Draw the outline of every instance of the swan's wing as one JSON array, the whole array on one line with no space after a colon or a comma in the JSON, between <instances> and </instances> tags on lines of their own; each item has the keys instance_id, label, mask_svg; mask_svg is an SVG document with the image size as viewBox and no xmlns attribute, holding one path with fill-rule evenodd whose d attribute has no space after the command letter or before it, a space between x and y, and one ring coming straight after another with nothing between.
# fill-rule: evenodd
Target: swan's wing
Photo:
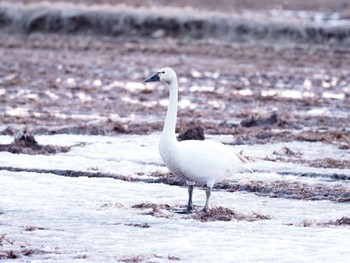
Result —
<instances>
[{"instance_id":1,"label":"swan's wing","mask_svg":"<svg viewBox=\"0 0 350 263\"><path fill-rule=\"evenodd\" d=\"M212 173L217 173L219 177L225 177L229 174L233 174L237 172L245 170L252 171L248 166L248 160L242 156L238 154L233 152L229 147L221 143L213 141L207 141L189 140L180 142L178 146L179 150L178 153L182 156L179 156L184 169L192 173L192 170L194 174L200 168L203 172L201 173L208 173L208 175Z\"/></svg>"},{"instance_id":2,"label":"swan's wing","mask_svg":"<svg viewBox=\"0 0 350 263\"><path fill-rule=\"evenodd\" d=\"M235 152L233 153L240 159L243 164L242 164L246 169L252 173L254 172L249 166L249 161L243 156Z\"/></svg>"}]
</instances>

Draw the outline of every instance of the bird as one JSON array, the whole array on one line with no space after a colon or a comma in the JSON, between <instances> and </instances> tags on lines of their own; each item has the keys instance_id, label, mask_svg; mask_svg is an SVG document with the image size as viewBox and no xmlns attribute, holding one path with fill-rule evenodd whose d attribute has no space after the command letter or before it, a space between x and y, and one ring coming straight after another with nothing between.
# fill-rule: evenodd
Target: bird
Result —
<instances>
[{"instance_id":1,"label":"bird","mask_svg":"<svg viewBox=\"0 0 350 263\"><path fill-rule=\"evenodd\" d=\"M158 82L165 83L169 88L169 102L166 114L163 128L158 145L161 158L170 172L177 176L186 180L188 191L188 200L187 207L182 213L193 213L193 208L192 195L195 182L205 183L206 187L206 199L203 211L208 213L209 209L209 201L212 189L215 183L219 182L226 178L231 176L236 173L245 171L254 172L249 166L247 159L241 155L233 151L227 146L219 142L208 140L190 140L178 141L175 133L176 128L178 96L178 84L176 72L172 68L166 67L158 70L150 77L144 80L144 83L153 82Z\"/></svg>"}]
</instances>

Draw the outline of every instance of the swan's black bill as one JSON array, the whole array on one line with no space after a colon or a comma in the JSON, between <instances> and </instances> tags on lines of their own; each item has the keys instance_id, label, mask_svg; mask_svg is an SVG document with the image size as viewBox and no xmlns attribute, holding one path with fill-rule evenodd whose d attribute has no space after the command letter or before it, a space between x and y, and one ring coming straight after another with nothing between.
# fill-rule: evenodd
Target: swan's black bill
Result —
<instances>
[{"instance_id":1,"label":"swan's black bill","mask_svg":"<svg viewBox=\"0 0 350 263\"><path fill-rule=\"evenodd\" d=\"M159 75L157 74L155 74L149 78L143 81L146 82L151 82L160 81Z\"/></svg>"}]
</instances>

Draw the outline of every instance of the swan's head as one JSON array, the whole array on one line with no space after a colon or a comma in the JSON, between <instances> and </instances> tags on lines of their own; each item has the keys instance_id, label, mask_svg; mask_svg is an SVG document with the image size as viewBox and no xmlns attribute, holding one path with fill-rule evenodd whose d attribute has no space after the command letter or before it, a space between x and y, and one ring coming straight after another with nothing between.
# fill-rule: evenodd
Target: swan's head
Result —
<instances>
[{"instance_id":1,"label":"swan's head","mask_svg":"<svg viewBox=\"0 0 350 263\"><path fill-rule=\"evenodd\" d=\"M148 82L163 81L169 84L170 83L176 80L177 78L176 74L174 70L168 67L160 69L156 73L144 81L144 82Z\"/></svg>"}]
</instances>

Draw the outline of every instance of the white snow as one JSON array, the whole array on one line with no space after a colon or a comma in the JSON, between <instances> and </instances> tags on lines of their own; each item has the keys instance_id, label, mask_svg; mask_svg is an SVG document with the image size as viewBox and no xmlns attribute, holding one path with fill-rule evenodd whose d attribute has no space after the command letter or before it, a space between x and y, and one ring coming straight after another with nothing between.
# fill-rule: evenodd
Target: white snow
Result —
<instances>
[{"instance_id":1,"label":"white snow","mask_svg":"<svg viewBox=\"0 0 350 263\"><path fill-rule=\"evenodd\" d=\"M168 211L163 211L168 217L156 217L146 214L146 210L136 209L131 207L142 203L167 204L173 207L184 206L187 201L187 190L182 187L159 184L128 182L108 178L64 177L46 173L0 171L0 235L5 234L7 239L14 240L13 244L5 242L0 246L0 250L20 250L24 247L38 249L43 252L16 260L38 262L45 260L63 262L83 261L90 262L115 262L137 258L142 262L350 262L349 242L350 228L345 226L328 226L313 224L309 227L303 227L303 222L325 223L349 215L349 204L326 201L311 201L261 197L252 193L216 191L212 193L211 205L215 207L222 206L250 216L254 212L270 216L270 220L255 221L202 222ZM157 171L166 172L157 152L158 134L146 135L126 135L113 137L68 135L35 136L40 144L75 145L70 152L49 156L33 156L0 152L0 167L8 167L89 171L93 168L105 172L136 177L142 172L146 177ZM231 180L247 180L256 179L265 182L279 180L299 181L310 184L334 185L334 183L314 178L302 178L295 176L277 175L279 171L321 172L319 169L288 163L265 161L266 155L272 156L274 151L287 147L294 151L302 153L301 157L310 160L327 157L339 159L349 157L349 152L328 144L295 142L264 145L248 145L230 146L237 151L243 150L244 155L252 159L252 168L259 170L255 175L243 174L236 176ZM205 198L204 191L196 188L194 192L194 205L203 206ZM0 144L8 143L13 140L8 136L0 136ZM212 139L230 142L230 137L211 136ZM329 171L350 175L348 170L325 169ZM349 182L338 182L338 186L349 187ZM29 227L37 227L32 231L27 231Z\"/></svg>"}]
</instances>

